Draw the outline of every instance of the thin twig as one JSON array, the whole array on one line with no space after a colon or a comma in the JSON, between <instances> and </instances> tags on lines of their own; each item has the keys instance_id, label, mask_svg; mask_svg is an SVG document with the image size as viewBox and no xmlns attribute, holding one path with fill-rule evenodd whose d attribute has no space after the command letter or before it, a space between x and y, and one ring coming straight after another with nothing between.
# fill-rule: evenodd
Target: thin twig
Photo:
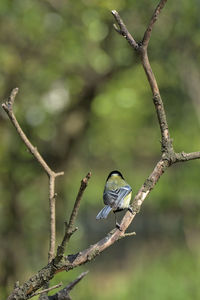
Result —
<instances>
[{"instance_id":1,"label":"thin twig","mask_svg":"<svg viewBox=\"0 0 200 300\"><path fill-rule=\"evenodd\" d=\"M126 27L123 22L123 21L120 17L117 11L116 10L112 10L111 12L115 19L119 27L119 29L115 24L113 25L115 30L124 37L125 37L131 46L136 50L138 49L138 44L132 36L128 31Z\"/></svg>"},{"instance_id":2,"label":"thin twig","mask_svg":"<svg viewBox=\"0 0 200 300\"><path fill-rule=\"evenodd\" d=\"M75 280L68 284L66 288L64 288L68 290L68 292L72 290L75 286L76 285L87 275L89 271L84 271L86 272L82 272Z\"/></svg>"},{"instance_id":3,"label":"thin twig","mask_svg":"<svg viewBox=\"0 0 200 300\"><path fill-rule=\"evenodd\" d=\"M157 20L160 13L167 1L168 0L161 0L157 6L155 10L148 26L144 34L144 36L142 42L143 46L147 47L151 36L152 29L154 24Z\"/></svg>"},{"instance_id":4,"label":"thin twig","mask_svg":"<svg viewBox=\"0 0 200 300\"><path fill-rule=\"evenodd\" d=\"M8 99L5 103L2 104L2 107L6 112L11 121L18 133L27 148L30 152L35 158L44 170L48 176L49 180L49 195L50 217L50 242L48 256L48 262L50 262L53 258L55 254L55 250L56 230L56 226L55 205L55 178L59 176L64 175L64 172L60 172L56 173L51 169L40 154L37 149L30 141L20 126L14 114L13 109L15 98L18 92L18 88L14 88L16 89L13 89Z\"/></svg>"},{"instance_id":5,"label":"thin twig","mask_svg":"<svg viewBox=\"0 0 200 300\"><path fill-rule=\"evenodd\" d=\"M45 293L57 288L61 287L63 285L62 282L58 284L49 288L45 289L44 289L41 291L35 293L31 295L31 297L41 294Z\"/></svg>"},{"instance_id":6,"label":"thin twig","mask_svg":"<svg viewBox=\"0 0 200 300\"><path fill-rule=\"evenodd\" d=\"M59 255L63 256L66 246L67 242L68 243L71 236L78 228L76 226L74 229L74 224L77 216L80 205L81 200L84 192L88 184L88 182L91 177L91 172L90 172L81 180L81 184L73 207L69 221L69 223L66 222L65 231L65 232L62 243L61 244L58 248Z\"/></svg>"},{"instance_id":7,"label":"thin twig","mask_svg":"<svg viewBox=\"0 0 200 300\"><path fill-rule=\"evenodd\" d=\"M128 232L130 233L125 233L124 236L125 237L135 236L136 234L136 232Z\"/></svg>"},{"instance_id":8,"label":"thin twig","mask_svg":"<svg viewBox=\"0 0 200 300\"><path fill-rule=\"evenodd\" d=\"M49 300L58 300L71 299L69 294L72 289L88 274L88 271L81 273L75 280L71 282L64 288L55 294L51 296L48 297Z\"/></svg>"},{"instance_id":9,"label":"thin twig","mask_svg":"<svg viewBox=\"0 0 200 300\"><path fill-rule=\"evenodd\" d=\"M176 162L183 162L191 160L199 159L200 157L200 152L193 152L189 153L181 152L182 153L178 153L174 154L176 155Z\"/></svg>"},{"instance_id":10,"label":"thin twig","mask_svg":"<svg viewBox=\"0 0 200 300\"><path fill-rule=\"evenodd\" d=\"M130 233L125 233L119 237L119 241L120 240L127 237L135 236L136 234L136 232L128 232Z\"/></svg>"},{"instance_id":11,"label":"thin twig","mask_svg":"<svg viewBox=\"0 0 200 300\"><path fill-rule=\"evenodd\" d=\"M162 143L162 152L164 152L172 149L172 141L170 137L169 129L166 117L166 115L163 102L160 93L155 76L153 72L148 58L147 51L144 51L144 48L141 47L141 53L143 53L141 56L141 61L151 88L153 96L153 100L155 107L157 115L161 133Z\"/></svg>"},{"instance_id":12,"label":"thin twig","mask_svg":"<svg viewBox=\"0 0 200 300\"><path fill-rule=\"evenodd\" d=\"M17 88L16 88L12 90L11 94L6 102L2 104L3 109L5 110L12 123L20 136L22 140L25 144L27 148L36 159L40 165L41 165L47 174L48 176L53 175L55 174L47 164L43 158L38 151L36 147L32 145L32 144L27 137L21 128L13 112L13 107L14 101L19 89ZM61 175L65 174L64 173L63 171Z\"/></svg>"}]
</instances>

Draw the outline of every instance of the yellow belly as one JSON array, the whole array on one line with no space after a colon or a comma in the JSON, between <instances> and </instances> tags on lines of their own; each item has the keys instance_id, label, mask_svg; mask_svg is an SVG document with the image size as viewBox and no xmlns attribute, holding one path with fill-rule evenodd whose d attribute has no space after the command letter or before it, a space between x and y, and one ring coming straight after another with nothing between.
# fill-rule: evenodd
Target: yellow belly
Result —
<instances>
[{"instance_id":1,"label":"yellow belly","mask_svg":"<svg viewBox=\"0 0 200 300\"><path fill-rule=\"evenodd\" d=\"M123 200L123 202L120 208L124 209L129 207L130 201L131 201L132 193L131 191Z\"/></svg>"}]
</instances>

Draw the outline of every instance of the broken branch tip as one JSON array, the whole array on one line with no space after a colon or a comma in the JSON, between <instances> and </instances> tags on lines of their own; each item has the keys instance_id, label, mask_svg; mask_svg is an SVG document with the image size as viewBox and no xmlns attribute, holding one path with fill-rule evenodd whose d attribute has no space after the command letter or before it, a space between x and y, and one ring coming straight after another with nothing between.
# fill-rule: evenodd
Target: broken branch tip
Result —
<instances>
[{"instance_id":1,"label":"broken branch tip","mask_svg":"<svg viewBox=\"0 0 200 300\"><path fill-rule=\"evenodd\" d=\"M118 14L117 13L117 11L115 10L111 10L111 13L114 15Z\"/></svg>"}]
</instances>

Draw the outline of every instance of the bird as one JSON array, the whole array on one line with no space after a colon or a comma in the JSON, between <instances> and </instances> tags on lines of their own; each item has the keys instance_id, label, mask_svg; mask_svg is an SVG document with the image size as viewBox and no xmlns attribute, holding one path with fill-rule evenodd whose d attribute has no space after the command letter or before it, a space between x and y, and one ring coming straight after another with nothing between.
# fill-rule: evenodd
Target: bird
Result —
<instances>
[{"instance_id":1,"label":"bird","mask_svg":"<svg viewBox=\"0 0 200 300\"><path fill-rule=\"evenodd\" d=\"M104 189L103 196L103 200L105 205L103 209L97 214L96 219L106 219L111 210L115 213L123 210L126 209L133 213L130 203L132 194L132 189L128 183L125 180L121 172L115 170L111 172L110 172L107 178ZM120 225L118 223L115 214L115 224L118 229L120 229Z\"/></svg>"}]
</instances>

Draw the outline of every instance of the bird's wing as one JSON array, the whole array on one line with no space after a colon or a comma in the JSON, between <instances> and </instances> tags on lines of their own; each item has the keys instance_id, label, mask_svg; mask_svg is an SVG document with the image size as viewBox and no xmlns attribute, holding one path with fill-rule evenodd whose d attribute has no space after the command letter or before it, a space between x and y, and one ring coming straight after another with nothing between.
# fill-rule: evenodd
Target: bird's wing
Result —
<instances>
[{"instance_id":1,"label":"bird's wing","mask_svg":"<svg viewBox=\"0 0 200 300\"><path fill-rule=\"evenodd\" d=\"M125 197L132 192L132 190L130 186L128 185L121 187L118 192L118 197L116 201L116 206L115 204L116 209L119 208L123 207L123 202Z\"/></svg>"},{"instance_id":2,"label":"bird's wing","mask_svg":"<svg viewBox=\"0 0 200 300\"><path fill-rule=\"evenodd\" d=\"M124 207L124 203L123 203L125 199L125 197L129 195L132 191L132 187L131 189L130 185L125 185L127 186L124 186L121 188L120 189L119 195L117 201L116 205L116 209L119 208L119 209Z\"/></svg>"},{"instance_id":3,"label":"bird's wing","mask_svg":"<svg viewBox=\"0 0 200 300\"><path fill-rule=\"evenodd\" d=\"M123 200L132 190L129 184L118 189L112 190L105 190L103 196L105 204L107 204L114 208L115 209L120 208L122 205Z\"/></svg>"},{"instance_id":4,"label":"bird's wing","mask_svg":"<svg viewBox=\"0 0 200 300\"><path fill-rule=\"evenodd\" d=\"M103 196L104 202L106 204L111 206L112 208L115 203L118 197L118 191L116 190L106 190L105 188Z\"/></svg>"}]
</instances>

